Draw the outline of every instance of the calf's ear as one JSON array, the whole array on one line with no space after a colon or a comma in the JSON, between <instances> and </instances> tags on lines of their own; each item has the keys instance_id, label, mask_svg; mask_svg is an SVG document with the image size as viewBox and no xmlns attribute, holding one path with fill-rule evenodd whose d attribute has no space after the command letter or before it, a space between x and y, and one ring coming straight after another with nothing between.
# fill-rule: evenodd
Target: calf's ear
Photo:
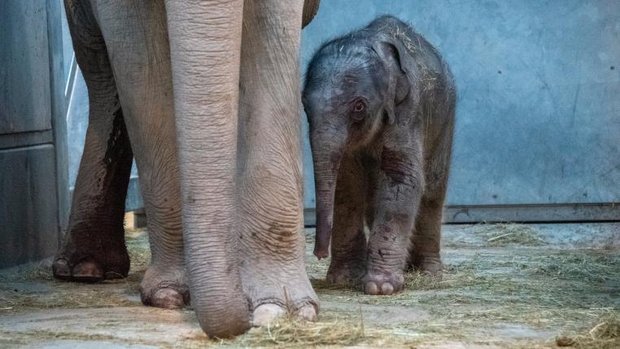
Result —
<instances>
[{"instance_id":1,"label":"calf's ear","mask_svg":"<svg viewBox=\"0 0 620 349\"><path fill-rule=\"evenodd\" d=\"M388 38L381 41L375 42L371 48L377 53L389 73L388 89L384 108L388 119L389 124L393 124L396 118L394 110L396 105L403 100L409 92L410 87L409 78L414 72L410 70L415 68L413 59L400 40L392 38Z\"/></svg>"}]
</instances>

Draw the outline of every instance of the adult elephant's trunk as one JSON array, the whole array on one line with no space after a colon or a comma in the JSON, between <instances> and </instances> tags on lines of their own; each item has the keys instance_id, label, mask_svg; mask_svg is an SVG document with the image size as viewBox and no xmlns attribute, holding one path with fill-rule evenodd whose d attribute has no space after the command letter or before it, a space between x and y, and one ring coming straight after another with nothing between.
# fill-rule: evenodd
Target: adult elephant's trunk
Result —
<instances>
[{"instance_id":1,"label":"adult elephant's trunk","mask_svg":"<svg viewBox=\"0 0 620 349\"><path fill-rule=\"evenodd\" d=\"M328 142L322 141L326 136L312 136L312 150L314 167L317 214L316 231L316 237L314 253L319 259L329 256L329 248L333 224L334 202L337 178L343 151L343 145L338 142Z\"/></svg>"},{"instance_id":2,"label":"adult elephant's trunk","mask_svg":"<svg viewBox=\"0 0 620 349\"><path fill-rule=\"evenodd\" d=\"M239 71L243 0L207 0L201 1L167 0L166 5L171 52L177 136L181 177L183 224L187 271L189 275L191 301L203 330L211 337L229 337L245 332L250 326L249 306L242 290L237 258L235 225L235 188Z\"/></svg>"}]
</instances>

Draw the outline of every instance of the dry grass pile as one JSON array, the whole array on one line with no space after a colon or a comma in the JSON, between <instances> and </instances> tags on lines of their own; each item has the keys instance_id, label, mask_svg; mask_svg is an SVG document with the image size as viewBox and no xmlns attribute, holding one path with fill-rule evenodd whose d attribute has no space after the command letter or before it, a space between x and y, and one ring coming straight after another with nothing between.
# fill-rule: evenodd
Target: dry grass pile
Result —
<instances>
[{"instance_id":1,"label":"dry grass pile","mask_svg":"<svg viewBox=\"0 0 620 349\"><path fill-rule=\"evenodd\" d=\"M54 279L51 270L51 258L43 262L27 264L0 274L0 314L14 312L26 309L41 308L45 309L54 308L92 308L141 305L141 302L137 299L139 284L143 273L150 261L150 254L147 235L144 231L134 231L127 234L126 240L131 262L131 269L129 277L125 279L111 280L96 284L75 283L59 281Z\"/></svg>"},{"instance_id":2,"label":"dry grass pile","mask_svg":"<svg viewBox=\"0 0 620 349\"><path fill-rule=\"evenodd\" d=\"M529 226L521 224L507 223L500 224L482 224L475 227L474 232L486 240L486 245L494 247L513 245L532 246L537 246L542 245L545 243L536 230Z\"/></svg>"},{"instance_id":3,"label":"dry grass pile","mask_svg":"<svg viewBox=\"0 0 620 349\"><path fill-rule=\"evenodd\" d=\"M604 316L598 320L596 325L594 326L584 334L570 335L561 336L556 339L556 344L561 347L572 347L578 349L611 349L620 348L620 317L617 312L615 312Z\"/></svg>"},{"instance_id":4,"label":"dry grass pile","mask_svg":"<svg viewBox=\"0 0 620 349\"><path fill-rule=\"evenodd\" d=\"M600 253L596 251L585 250L578 253L561 253L549 254L541 256L536 259L538 263L530 268L531 272L536 275L563 280L570 280L594 283L604 283L619 277L620 254L614 254ZM615 281L620 282L620 280Z\"/></svg>"},{"instance_id":5,"label":"dry grass pile","mask_svg":"<svg viewBox=\"0 0 620 349\"><path fill-rule=\"evenodd\" d=\"M359 343L368 337L365 333L363 320L356 324L349 322L308 322L290 319L281 320L262 328L254 328L241 338L238 343L243 345L252 347L261 346L279 346L289 348L303 348L327 345L354 345Z\"/></svg>"},{"instance_id":6,"label":"dry grass pile","mask_svg":"<svg viewBox=\"0 0 620 349\"><path fill-rule=\"evenodd\" d=\"M414 272L410 272L405 275L405 288L412 290L427 290L438 289L448 287L448 283L441 278L434 277L424 273Z\"/></svg>"},{"instance_id":7,"label":"dry grass pile","mask_svg":"<svg viewBox=\"0 0 620 349\"><path fill-rule=\"evenodd\" d=\"M394 306L428 313L432 320L413 323L388 323L378 327L390 332L393 340L396 326L408 333L415 333L415 341L452 340L465 340L480 337L482 331L486 331L484 337L492 341L503 341L502 326L515 326L533 331L550 332L546 338L560 332L581 328L603 314L620 308L620 298L615 290L620 290L620 254L612 251L588 250L555 250L542 247L522 248L516 245L515 248L463 250L446 251L443 278L439 279L420 273L409 273L405 275L406 286L404 292L388 297L367 296L355 288L331 285L322 279L313 279L313 284L322 301L351 303L355 305L344 312L342 308L332 311L323 311L323 316L336 317L348 315L350 320L356 314L356 304L378 306ZM367 328L376 330L378 324L368 320Z\"/></svg>"},{"instance_id":8,"label":"dry grass pile","mask_svg":"<svg viewBox=\"0 0 620 349\"><path fill-rule=\"evenodd\" d=\"M222 346L227 347L274 347L295 348L337 346L396 347L451 341L529 348L550 344L568 345L578 349L583 348L605 349L620 348L620 254L618 250L560 249L548 246L534 228L515 224L501 224L465 227L457 237L466 239L443 250L445 266L442 280L418 273L405 274L406 288L402 293L388 297L367 296L356 287L329 284L324 280L329 260L318 261L311 254L312 243L308 244L307 265L313 286L322 302L320 322L306 323L286 318L267 327L253 329L247 334L230 341L206 341L204 334L183 341L182 347ZM21 308L139 306L138 285L143 272L150 260L147 235L142 232L128 234L127 244L132 261L132 270L128 279L102 283L94 285L58 282L51 277L48 265L33 265L13 274L0 274L0 316ZM566 334L555 340L556 334ZM313 234L307 239L313 242Z\"/></svg>"},{"instance_id":9,"label":"dry grass pile","mask_svg":"<svg viewBox=\"0 0 620 349\"><path fill-rule=\"evenodd\" d=\"M0 311L11 312L27 309L72 308L96 308L126 306L133 306L141 304L138 300L133 300L128 297L128 292L122 289L113 289L110 287L95 287L88 285L69 284L66 286L55 287L54 292L33 292L22 289L13 289L2 286L0 288Z\"/></svg>"},{"instance_id":10,"label":"dry grass pile","mask_svg":"<svg viewBox=\"0 0 620 349\"><path fill-rule=\"evenodd\" d=\"M131 272L142 271L146 270L151 260L151 255L148 240L148 235L144 229L140 229L138 230L133 230L126 232L126 243L131 263Z\"/></svg>"}]
</instances>

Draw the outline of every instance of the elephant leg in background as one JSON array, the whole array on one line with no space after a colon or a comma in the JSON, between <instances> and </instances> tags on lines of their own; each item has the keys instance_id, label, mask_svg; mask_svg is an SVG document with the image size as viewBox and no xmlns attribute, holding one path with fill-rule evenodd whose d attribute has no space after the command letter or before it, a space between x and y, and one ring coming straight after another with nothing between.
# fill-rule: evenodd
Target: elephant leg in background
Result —
<instances>
[{"instance_id":1,"label":"elephant leg in background","mask_svg":"<svg viewBox=\"0 0 620 349\"><path fill-rule=\"evenodd\" d=\"M336 284L356 284L366 272L366 237L364 231L365 197L365 180L364 175L365 170L360 159L350 154L344 154L339 170L334 201L334 224L331 243L331 260L326 279L330 282Z\"/></svg>"},{"instance_id":2,"label":"elephant leg in background","mask_svg":"<svg viewBox=\"0 0 620 349\"><path fill-rule=\"evenodd\" d=\"M185 275L181 217L181 205L173 105L172 80L164 0L134 1L115 0L94 2L96 15L107 46L129 135L136 159L147 218L147 226L152 258L141 284L140 290L143 303L164 308L178 308L189 302L189 291Z\"/></svg>"},{"instance_id":3,"label":"elephant leg in background","mask_svg":"<svg viewBox=\"0 0 620 349\"><path fill-rule=\"evenodd\" d=\"M296 313L302 318L314 319L318 311L318 299L311 286L305 270L305 239L303 227L302 178L300 130L300 96L298 56L299 52L303 1L266 0L262 1L245 1L242 37L240 83L241 88L239 108L238 181L237 193L241 211L240 218L241 278L244 291L250 299L254 325L263 325L288 311Z\"/></svg>"},{"instance_id":4,"label":"elephant leg in background","mask_svg":"<svg viewBox=\"0 0 620 349\"><path fill-rule=\"evenodd\" d=\"M115 83L103 38L98 28L88 2L66 1L67 15L77 61L81 69L87 85L89 96L89 121L84 148L74 192L68 230L64 242L53 263L53 273L55 277L66 280L90 282L127 276L130 264L124 238L123 220L126 196L132 161L132 152Z\"/></svg>"},{"instance_id":5,"label":"elephant leg in background","mask_svg":"<svg viewBox=\"0 0 620 349\"><path fill-rule=\"evenodd\" d=\"M410 253L407 268L409 270L415 269L433 276L441 277L442 271L442 264L440 256L440 247L441 227L443 204L443 197L436 199L428 199L426 196L421 199L420 207L411 238Z\"/></svg>"},{"instance_id":6,"label":"elephant leg in background","mask_svg":"<svg viewBox=\"0 0 620 349\"><path fill-rule=\"evenodd\" d=\"M453 132L454 108L452 107L447 111L453 115L442 119L450 120L449 126L444 129L437 145L433 147L436 153L427 161L425 193L422 198L414 229L411 238L410 253L407 266L409 270L414 269L441 278L443 268L440 255L441 230L443 206L447 190L451 152L452 136Z\"/></svg>"}]
</instances>

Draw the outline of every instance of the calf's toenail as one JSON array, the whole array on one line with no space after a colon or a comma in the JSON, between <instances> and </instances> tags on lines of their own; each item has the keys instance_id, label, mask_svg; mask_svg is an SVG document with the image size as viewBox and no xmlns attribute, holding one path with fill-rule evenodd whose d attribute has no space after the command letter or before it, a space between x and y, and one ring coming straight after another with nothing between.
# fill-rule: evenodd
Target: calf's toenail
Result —
<instances>
[{"instance_id":1,"label":"calf's toenail","mask_svg":"<svg viewBox=\"0 0 620 349\"><path fill-rule=\"evenodd\" d=\"M389 283L383 283L381 290L382 294L387 295L391 295L394 291L394 287Z\"/></svg>"},{"instance_id":2,"label":"calf's toenail","mask_svg":"<svg viewBox=\"0 0 620 349\"><path fill-rule=\"evenodd\" d=\"M377 285L373 282L368 282L366 285L366 293L372 295L377 295L379 290L378 289Z\"/></svg>"}]
</instances>

